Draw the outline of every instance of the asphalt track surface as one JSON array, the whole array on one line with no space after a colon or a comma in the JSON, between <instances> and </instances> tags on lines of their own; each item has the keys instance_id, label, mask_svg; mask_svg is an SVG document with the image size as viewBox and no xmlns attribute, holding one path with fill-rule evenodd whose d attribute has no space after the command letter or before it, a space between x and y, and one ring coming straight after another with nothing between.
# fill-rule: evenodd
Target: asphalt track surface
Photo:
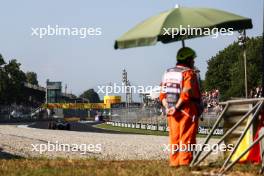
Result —
<instances>
[{"instance_id":1,"label":"asphalt track surface","mask_svg":"<svg viewBox=\"0 0 264 176\"><path fill-rule=\"evenodd\" d=\"M85 123L75 122L70 122L71 127L70 131L85 132L103 133L118 134L132 134L130 133L122 132L110 130L104 129L102 129L94 127L94 125L100 124L103 122L89 122ZM46 122L36 122L33 124L29 125L29 127L33 128L44 129L48 129L48 121L44 121Z\"/></svg>"}]
</instances>

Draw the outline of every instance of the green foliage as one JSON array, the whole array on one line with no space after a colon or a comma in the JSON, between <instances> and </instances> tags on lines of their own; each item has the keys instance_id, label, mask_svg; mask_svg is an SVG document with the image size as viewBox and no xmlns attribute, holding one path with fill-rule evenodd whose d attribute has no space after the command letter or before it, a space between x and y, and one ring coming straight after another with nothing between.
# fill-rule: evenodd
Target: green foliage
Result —
<instances>
[{"instance_id":1,"label":"green foliage","mask_svg":"<svg viewBox=\"0 0 264 176\"><path fill-rule=\"evenodd\" d=\"M23 71L19 69L21 64L16 61L15 59L11 60L6 64L2 56L0 56L0 104L7 104L18 103L23 102L24 98L23 92L24 82L26 81L26 77Z\"/></svg>"},{"instance_id":2,"label":"green foliage","mask_svg":"<svg viewBox=\"0 0 264 176\"><path fill-rule=\"evenodd\" d=\"M5 63L4 59L0 53L0 66L4 65Z\"/></svg>"},{"instance_id":3,"label":"green foliage","mask_svg":"<svg viewBox=\"0 0 264 176\"><path fill-rule=\"evenodd\" d=\"M95 158L81 159L73 158L56 158L52 159L44 158L36 158L16 159L13 158L9 159L0 159L0 175L7 176L13 176L17 175L22 176L91 176L117 176L162 176L166 175L173 176L186 176L205 175L209 175L206 173L214 173L219 170L223 163L223 161L221 158L216 161L211 163L208 165L199 166L191 169L187 167L170 167L167 160L158 159L154 160L149 159L147 160L120 160L122 161L114 160L103 160ZM237 164L229 171L228 175L234 175L249 176L258 175L261 165L252 164L250 163L245 163L241 164Z\"/></svg>"},{"instance_id":4,"label":"green foliage","mask_svg":"<svg viewBox=\"0 0 264 176\"><path fill-rule=\"evenodd\" d=\"M227 100L233 97L245 97L244 78L244 68L243 47L239 46L237 42L235 42L220 52L215 56L208 60L208 69L206 73L205 82L205 90L219 89L221 94L221 100ZM262 55L261 55L263 43L262 42L262 37L256 37L254 38L247 38L246 44L247 66L248 91L257 86L261 84L261 76L262 70L261 63Z\"/></svg>"},{"instance_id":5,"label":"green foliage","mask_svg":"<svg viewBox=\"0 0 264 176\"><path fill-rule=\"evenodd\" d=\"M0 104L4 104L4 103L6 99L7 98L5 94L8 90L7 84L8 82L8 75L5 71L4 69L4 65L2 64L6 64L5 63L1 55L0 56L0 65L1 63L0 68Z\"/></svg>"},{"instance_id":6,"label":"green foliage","mask_svg":"<svg viewBox=\"0 0 264 176\"><path fill-rule=\"evenodd\" d=\"M90 89L86 91L81 94L80 97L83 98L88 99L90 103L100 103L100 99L98 94L96 94L98 93L93 90L95 89Z\"/></svg>"},{"instance_id":7,"label":"green foliage","mask_svg":"<svg viewBox=\"0 0 264 176\"><path fill-rule=\"evenodd\" d=\"M200 80L200 88L203 93L205 90L205 80Z\"/></svg>"},{"instance_id":8,"label":"green foliage","mask_svg":"<svg viewBox=\"0 0 264 176\"><path fill-rule=\"evenodd\" d=\"M27 72L26 75L27 82L33 85L38 85L37 74L34 72Z\"/></svg>"}]
</instances>

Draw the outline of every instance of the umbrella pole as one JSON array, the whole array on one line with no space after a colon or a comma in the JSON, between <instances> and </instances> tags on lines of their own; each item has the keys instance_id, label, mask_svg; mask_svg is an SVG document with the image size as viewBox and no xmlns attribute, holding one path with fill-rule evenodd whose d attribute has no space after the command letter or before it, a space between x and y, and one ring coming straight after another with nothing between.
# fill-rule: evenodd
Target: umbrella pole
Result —
<instances>
[{"instance_id":1,"label":"umbrella pole","mask_svg":"<svg viewBox=\"0 0 264 176\"><path fill-rule=\"evenodd\" d=\"M182 47L185 47L185 42L186 41L182 40Z\"/></svg>"},{"instance_id":2,"label":"umbrella pole","mask_svg":"<svg viewBox=\"0 0 264 176\"><path fill-rule=\"evenodd\" d=\"M248 94L247 81L247 59L246 48L245 43L243 47L243 51L244 65L244 77L245 91L245 98L248 98ZM246 30L245 31L244 29L243 34L246 41Z\"/></svg>"}]
</instances>

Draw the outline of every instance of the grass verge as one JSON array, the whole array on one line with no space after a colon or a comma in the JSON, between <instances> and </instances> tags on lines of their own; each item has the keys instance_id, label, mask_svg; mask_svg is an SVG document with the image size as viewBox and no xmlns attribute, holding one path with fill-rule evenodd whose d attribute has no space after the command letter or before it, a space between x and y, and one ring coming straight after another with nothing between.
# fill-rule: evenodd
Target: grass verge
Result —
<instances>
[{"instance_id":1,"label":"grass verge","mask_svg":"<svg viewBox=\"0 0 264 176\"><path fill-rule=\"evenodd\" d=\"M168 136L168 132L162 131L156 131L141 129L132 128L120 127L113 126L105 123L101 124L99 124L94 126L94 127L104 129L115 131L117 131L127 133L141 134L150 135L167 136Z\"/></svg>"},{"instance_id":2,"label":"grass verge","mask_svg":"<svg viewBox=\"0 0 264 176\"><path fill-rule=\"evenodd\" d=\"M160 176L167 175L172 176L203 175L206 173L210 173L214 172L218 170L219 166L205 166L197 168L193 170L187 167L183 167L175 168L169 167L167 161L161 160L156 160L148 161L144 160L134 161L104 161L92 159L79 160L63 159L12 159L8 160L2 159L0 161L0 175L13 176L56 176L99 176L153 176L151 175ZM257 175L260 166L243 164L244 165L236 165L231 172L228 173L228 175L248 175L246 176Z\"/></svg>"},{"instance_id":3,"label":"grass verge","mask_svg":"<svg viewBox=\"0 0 264 176\"><path fill-rule=\"evenodd\" d=\"M156 131L141 129L130 128L122 127L118 127L114 126L104 123L102 124L100 124L93 126L97 128L109 130L123 132L123 133L138 134L151 135L164 136L168 136L168 132L162 131ZM197 134L197 137L202 138L204 138L208 135L205 135ZM219 138L222 136L213 136L213 138Z\"/></svg>"}]
</instances>

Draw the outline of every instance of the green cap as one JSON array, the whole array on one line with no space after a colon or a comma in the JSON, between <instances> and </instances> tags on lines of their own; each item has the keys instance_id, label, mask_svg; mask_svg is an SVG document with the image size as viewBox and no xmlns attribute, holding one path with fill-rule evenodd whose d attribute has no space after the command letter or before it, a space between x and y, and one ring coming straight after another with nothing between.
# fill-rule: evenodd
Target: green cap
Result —
<instances>
[{"instance_id":1,"label":"green cap","mask_svg":"<svg viewBox=\"0 0 264 176\"><path fill-rule=\"evenodd\" d=\"M195 58L196 56L196 54L194 50L188 47L184 47L180 49L177 54L177 61L183 61L190 57L191 57Z\"/></svg>"}]
</instances>

